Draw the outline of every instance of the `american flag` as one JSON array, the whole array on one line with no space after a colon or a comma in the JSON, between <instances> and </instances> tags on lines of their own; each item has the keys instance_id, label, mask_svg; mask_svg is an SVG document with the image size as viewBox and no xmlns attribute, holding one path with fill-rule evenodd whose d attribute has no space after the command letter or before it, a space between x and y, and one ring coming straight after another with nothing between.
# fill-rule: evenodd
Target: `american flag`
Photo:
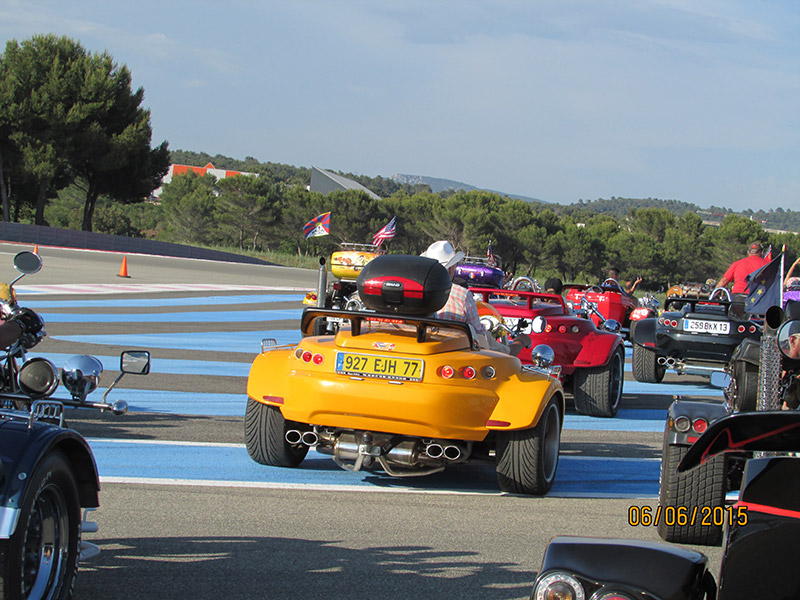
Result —
<instances>
[{"instance_id":1,"label":"american flag","mask_svg":"<svg viewBox=\"0 0 800 600\"><path fill-rule=\"evenodd\" d=\"M396 230L396 217L393 217L389 222L374 235L372 244L379 245L385 241L391 240L395 236Z\"/></svg>"},{"instance_id":2,"label":"american flag","mask_svg":"<svg viewBox=\"0 0 800 600\"><path fill-rule=\"evenodd\" d=\"M303 228L303 232L306 239L313 237L326 235L330 234L330 211L317 216L306 223Z\"/></svg>"}]
</instances>

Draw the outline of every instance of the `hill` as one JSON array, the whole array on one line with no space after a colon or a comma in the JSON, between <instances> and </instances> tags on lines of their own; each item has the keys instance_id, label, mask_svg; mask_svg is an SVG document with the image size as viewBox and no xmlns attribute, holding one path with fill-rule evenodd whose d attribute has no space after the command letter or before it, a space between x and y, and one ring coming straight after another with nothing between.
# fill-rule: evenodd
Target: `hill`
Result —
<instances>
[{"instance_id":1,"label":"hill","mask_svg":"<svg viewBox=\"0 0 800 600\"><path fill-rule=\"evenodd\" d=\"M531 202L546 202L539 199L492 190L483 188L479 188L463 182L441 178L417 175L399 174L395 174L390 178L397 182L409 185L414 185L421 184L428 185L433 193L441 193L449 190L458 191L467 191L482 190L513 198Z\"/></svg>"}]
</instances>

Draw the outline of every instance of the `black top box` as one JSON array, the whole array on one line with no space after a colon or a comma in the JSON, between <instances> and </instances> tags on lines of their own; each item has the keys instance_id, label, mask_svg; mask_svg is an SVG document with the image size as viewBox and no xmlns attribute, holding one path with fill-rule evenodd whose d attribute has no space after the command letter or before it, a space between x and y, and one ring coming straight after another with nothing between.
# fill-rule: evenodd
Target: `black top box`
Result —
<instances>
[{"instance_id":1,"label":"black top box","mask_svg":"<svg viewBox=\"0 0 800 600\"><path fill-rule=\"evenodd\" d=\"M382 255L369 262L362 270L357 279L357 287L360 298L367 307L376 311L420 316L435 313L447 303L452 282L448 271L436 260L413 255Z\"/></svg>"}]
</instances>

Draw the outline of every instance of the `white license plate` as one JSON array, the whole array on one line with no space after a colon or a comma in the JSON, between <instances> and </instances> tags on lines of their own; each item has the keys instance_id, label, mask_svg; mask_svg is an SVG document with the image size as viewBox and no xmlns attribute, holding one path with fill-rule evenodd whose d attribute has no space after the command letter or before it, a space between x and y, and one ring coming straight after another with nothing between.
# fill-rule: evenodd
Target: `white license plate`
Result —
<instances>
[{"instance_id":1,"label":"white license plate","mask_svg":"<svg viewBox=\"0 0 800 600\"><path fill-rule=\"evenodd\" d=\"M713 321L689 319L684 319L683 324L684 331L701 333L724 334L730 333L730 322L722 321Z\"/></svg>"}]
</instances>

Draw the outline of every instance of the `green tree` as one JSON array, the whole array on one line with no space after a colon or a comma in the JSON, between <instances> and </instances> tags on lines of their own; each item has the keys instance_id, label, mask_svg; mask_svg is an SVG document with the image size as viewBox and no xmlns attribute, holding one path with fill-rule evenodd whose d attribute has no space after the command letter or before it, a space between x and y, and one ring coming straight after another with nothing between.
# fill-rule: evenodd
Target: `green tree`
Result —
<instances>
[{"instance_id":1,"label":"green tree","mask_svg":"<svg viewBox=\"0 0 800 600\"><path fill-rule=\"evenodd\" d=\"M276 219L275 205L281 192L267 177L245 176L236 176L220 180L217 184L220 194L217 200L220 223L233 233L233 240L240 250L244 248L245 238L252 238L251 245L253 249L257 248L261 238Z\"/></svg>"},{"instance_id":2,"label":"green tree","mask_svg":"<svg viewBox=\"0 0 800 600\"><path fill-rule=\"evenodd\" d=\"M161 201L162 210L166 221L165 231L172 241L182 243L208 245L216 243L219 239L216 202L215 178L210 175L199 176L191 172L174 177L170 183L163 186Z\"/></svg>"}]
</instances>

